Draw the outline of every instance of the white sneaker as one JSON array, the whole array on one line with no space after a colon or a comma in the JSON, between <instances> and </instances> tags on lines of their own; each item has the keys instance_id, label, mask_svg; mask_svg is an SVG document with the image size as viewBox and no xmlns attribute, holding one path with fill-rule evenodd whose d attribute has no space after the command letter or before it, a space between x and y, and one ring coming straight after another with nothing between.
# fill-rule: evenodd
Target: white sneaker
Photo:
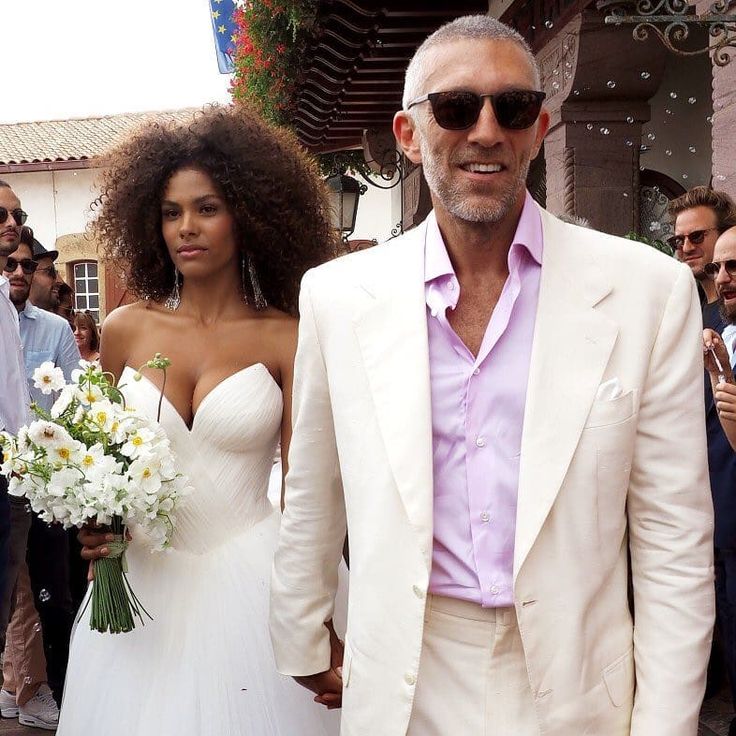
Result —
<instances>
[{"instance_id":1,"label":"white sneaker","mask_svg":"<svg viewBox=\"0 0 736 736\"><path fill-rule=\"evenodd\" d=\"M19 721L21 725L29 726L47 730L57 730L59 715L59 710L51 691L47 684L42 684L39 688L35 696L28 701L25 705L19 707Z\"/></svg>"},{"instance_id":2,"label":"white sneaker","mask_svg":"<svg viewBox=\"0 0 736 736\"><path fill-rule=\"evenodd\" d=\"M0 715L4 718L16 718L19 714L19 709L16 702L16 695L4 689L0 689Z\"/></svg>"}]
</instances>

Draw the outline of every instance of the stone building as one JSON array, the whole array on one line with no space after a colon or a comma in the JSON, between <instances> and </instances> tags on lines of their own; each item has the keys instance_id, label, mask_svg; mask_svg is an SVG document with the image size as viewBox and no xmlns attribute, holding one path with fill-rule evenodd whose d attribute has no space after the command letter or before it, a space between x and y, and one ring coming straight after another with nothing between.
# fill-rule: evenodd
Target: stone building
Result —
<instances>
[{"instance_id":1,"label":"stone building","mask_svg":"<svg viewBox=\"0 0 736 736\"><path fill-rule=\"evenodd\" d=\"M532 46L540 65L552 124L542 152L531 168L529 185L535 197L553 212L583 215L598 229L623 235L631 231L654 238L666 236L669 225L664 216L667 200L698 184L710 184L736 195L736 158L731 154L732 138L729 134L736 115L736 63L722 67L713 64L708 54L684 56L669 51L653 34L644 42L633 39L631 24L606 24L611 8L597 7L595 0L460 0L451 4L398 0L389 6L376 0L332 0L320 4L317 39L307 55L306 73L294 122L301 140L315 152L362 147L375 168L392 167L398 159L389 133L393 112L400 107L403 75L409 59L423 39L440 25L462 14L488 12L517 28ZM394 199L397 217L407 229L425 217L431 203L420 171L404 160L398 163L404 179ZM688 49L707 48L709 36L703 27L693 27L690 32ZM697 6L701 14L708 9L707 1ZM634 2L629 3L627 12L635 12Z\"/></svg>"},{"instance_id":2,"label":"stone building","mask_svg":"<svg viewBox=\"0 0 736 736\"><path fill-rule=\"evenodd\" d=\"M28 225L32 227L37 238L46 248L59 250L56 266L62 277L75 291L76 308L89 310L100 320L115 307L125 302L127 296L125 288L113 270L101 262L99 246L84 233L92 215L92 204L97 195L95 181L100 169L99 157L119 139L147 121L185 120L192 116L193 108L180 111L126 114L95 118L7 124L0 125L0 178L8 182L20 196L24 210L29 213Z\"/></svg>"}]
</instances>

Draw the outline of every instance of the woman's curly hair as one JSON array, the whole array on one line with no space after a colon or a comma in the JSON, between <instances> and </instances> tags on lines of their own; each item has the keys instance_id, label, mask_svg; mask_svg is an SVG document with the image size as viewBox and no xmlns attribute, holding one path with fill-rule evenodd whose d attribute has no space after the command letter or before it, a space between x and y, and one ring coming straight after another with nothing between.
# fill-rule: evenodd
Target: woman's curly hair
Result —
<instances>
[{"instance_id":1,"label":"woman's curly hair","mask_svg":"<svg viewBox=\"0 0 736 736\"><path fill-rule=\"evenodd\" d=\"M127 287L139 297L160 301L166 298L174 288L174 268L163 239L160 200L171 176L181 168L191 166L203 170L218 187L234 218L237 242L251 255L262 291L269 304L288 313L297 314L299 284L304 271L334 257L338 238L329 223L326 190L314 164L290 133L270 126L252 111L240 105L236 107L213 106L195 114L188 124L150 123L109 153L104 162L99 198L93 204L98 213L91 227L92 233L103 245L105 259L125 274Z\"/></svg>"}]
</instances>

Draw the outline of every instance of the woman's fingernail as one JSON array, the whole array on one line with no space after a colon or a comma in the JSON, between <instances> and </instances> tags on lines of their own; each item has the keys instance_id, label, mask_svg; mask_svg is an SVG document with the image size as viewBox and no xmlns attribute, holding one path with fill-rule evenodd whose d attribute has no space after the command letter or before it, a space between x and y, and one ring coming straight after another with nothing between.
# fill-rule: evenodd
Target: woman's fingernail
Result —
<instances>
[{"instance_id":1,"label":"woman's fingernail","mask_svg":"<svg viewBox=\"0 0 736 736\"><path fill-rule=\"evenodd\" d=\"M105 547L104 547L100 549L100 555L105 556L109 553L109 549Z\"/></svg>"},{"instance_id":2,"label":"woman's fingernail","mask_svg":"<svg viewBox=\"0 0 736 736\"><path fill-rule=\"evenodd\" d=\"M112 534L106 534L105 537L105 541L111 542L109 541L114 541L114 535Z\"/></svg>"}]
</instances>

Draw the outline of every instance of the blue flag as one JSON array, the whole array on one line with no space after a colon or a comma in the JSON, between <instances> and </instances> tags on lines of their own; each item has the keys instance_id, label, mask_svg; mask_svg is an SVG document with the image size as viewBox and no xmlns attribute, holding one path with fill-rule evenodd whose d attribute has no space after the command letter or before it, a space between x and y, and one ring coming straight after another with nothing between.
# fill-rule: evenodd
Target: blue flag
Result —
<instances>
[{"instance_id":1,"label":"blue flag","mask_svg":"<svg viewBox=\"0 0 736 736\"><path fill-rule=\"evenodd\" d=\"M236 28L233 18L235 7L235 0L209 0L218 64L220 73L232 73L234 69L234 61Z\"/></svg>"}]
</instances>

